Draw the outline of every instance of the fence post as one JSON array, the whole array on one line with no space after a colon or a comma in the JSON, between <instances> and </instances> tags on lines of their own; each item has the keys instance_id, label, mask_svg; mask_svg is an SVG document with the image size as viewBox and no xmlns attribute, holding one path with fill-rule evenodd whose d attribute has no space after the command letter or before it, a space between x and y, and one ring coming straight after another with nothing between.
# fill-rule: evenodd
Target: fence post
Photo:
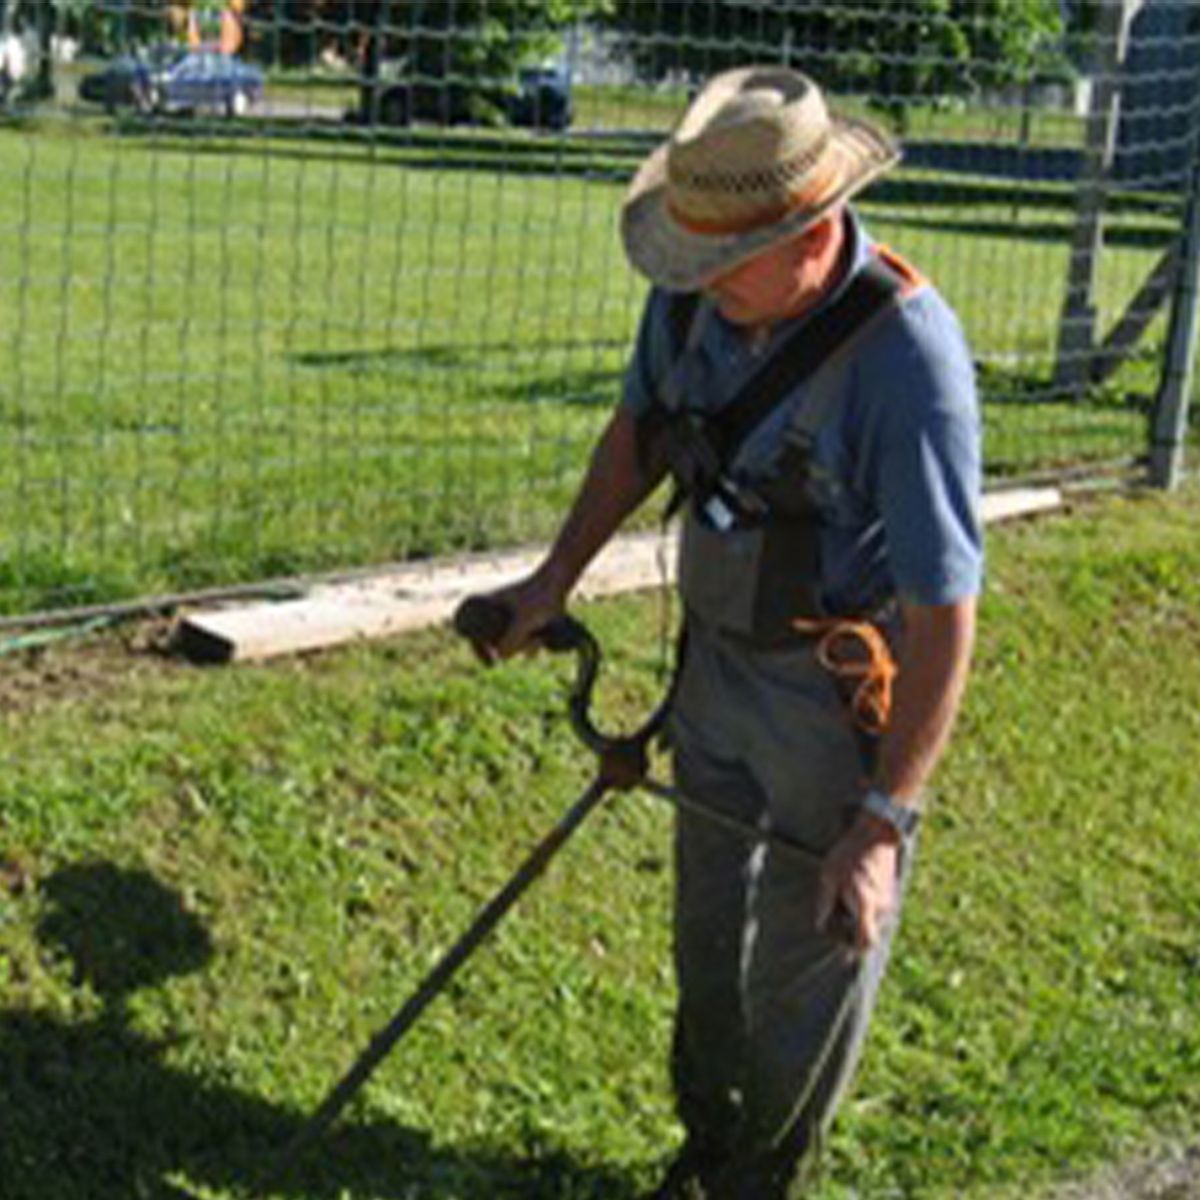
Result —
<instances>
[{"instance_id":1,"label":"fence post","mask_svg":"<svg viewBox=\"0 0 1200 1200\"><path fill-rule=\"evenodd\" d=\"M1114 153L1121 86L1120 74L1125 55L1126 40L1132 14L1145 0L1100 0L1091 67L1092 90L1090 101L1066 294L1061 315L1054 373L1055 387L1078 397L1088 380L1091 354L1095 345L1095 278L1103 244L1103 217Z\"/></svg>"},{"instance_id":2,"label":"fence post","mask_svg":"<svg viewBox=\"0 0 1200 1200\"><path fill-rule=\"evenodd\" d=\"M1171 313L1163 375L1156 401L1150 460L1150 478L1153 486L1169 490L1177 486L1182 477L1190 398L1195 374L1195 361L1200 349L1200 81L1199 77L1193 104L1192 161L1189 173L1189 191L1186 203L1181 258Z\"/></svg>"}]
</instances>

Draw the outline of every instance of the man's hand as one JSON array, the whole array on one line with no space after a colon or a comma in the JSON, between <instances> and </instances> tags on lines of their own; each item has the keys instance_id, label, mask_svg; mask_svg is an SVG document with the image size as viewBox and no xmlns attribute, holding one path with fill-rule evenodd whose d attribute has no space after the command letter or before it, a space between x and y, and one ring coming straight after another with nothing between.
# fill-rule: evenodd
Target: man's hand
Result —
<instances>
[{"instance_id":1,"label":"man's hand","mask_svg":"<svg viewBox=\"0 0 1200 1200\"><path fill-rule=\"evenodd\" d=\"M885 919L895 907L897 899L898 835L891 827L869 814L861 814L830 850L824 862L818 886L816 921L818 929L824 929L839 904L852 915L856 950L864 952L878 944Z\"/></svg>"},{"instance_id":2,"label":"man's hand","mask_svg":"<svg viewBox=\"0 0 1200 1200\"><path fill-rule=\"evenodd\" d=\"M486 595L487 600L503 607L510 614L510 619L501 638L493 644L478 642L471 643L479 658L489 666L520 653L529 653L536 649L536 633L564 612L565 598L561 590L550 583L545 573L538 571L513 584Z\"/></svg>"}]
</instances>

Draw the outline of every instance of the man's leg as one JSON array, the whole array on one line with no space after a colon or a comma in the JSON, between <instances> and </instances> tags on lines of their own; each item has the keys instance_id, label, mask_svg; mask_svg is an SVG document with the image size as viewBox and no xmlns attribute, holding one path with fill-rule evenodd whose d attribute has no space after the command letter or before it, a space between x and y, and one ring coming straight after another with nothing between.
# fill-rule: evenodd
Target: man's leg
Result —
<instances>
[{"instance_id":1,"label":"man's leg","mask_svg":"<svg viewBox=\"0 0 1200 1200\"><path fill-rule=\"evenodd\" d=\"M701 817L681 810L676 822L676 890L674 944L678 997L672 1061L672 1072L679 1115L687 1133L685 1153L701 1172L727 1158L731 1135L741 1121L741 1073L745 1038L743 973L746 959L746 918L747 884L756 850L752 843ZM676 745L675 782L686 795L707 806L753 825L765 810L765 801L746 770L719 761L695 747Z\"/></svg>"},{"instance_id":2,"label":"man's leg","mask_svg":"<svg viewBox=\"0 0 1200 1200\"><path fill-rule=\"evenodd\" d=\"M748 842L700 817L681 814L678 820L676 942L679 1001L674 1069L680 1116L688 1130L691 1165L702 1185L704 1200L774 1200L784 1197L797 1168L829 1122L856 1063L887 955L887 942L865 957L856 957L830 934L815 930L814 915L819 864ZM731 651L718 640L692 637L672 725L678 785L693 799L765 828L767 824L821 854L839 837L870 768L869 752L852 729L841 698L810 650L760 656Z\"/></svg>"},{"instance_id":3,"label":"man's leg","mask_svg":"<svg viewBox=\"0 0 1200 1200\"><path fill-rule=\"evenodd\" d=\"M820 858L808 863L773 847L752 858L743 917L745 928L741 986L741 1116L725 1167L708 1180L708 1200L774 1200L785 1196L800 1164L827 1127L856 1065L889 951L895 919L889 922L881 943L866 955L856 955L831 931L816 930L815 917ZM860 739L850 723L841 697L809 649L778 656L749 656L730 666L725 675L742 717L739 758L749 766L774 828L820 854L830 847L853 816L853 806L871 769L872 748Z\"/></svg>"},{"instance_id":4,"label":"man's leg","mask_svg":"<svg viewBox=\"0 0 1200 1200\"><path fill-rule=\"evenodd\" d=\"M799 1168L827 1128L856 1067L889 952L894 920L881 942L866 955L856 955L828 935L815 931L812 922L816 883L778 856L768 856L749 909L754 942L744 984L743 1111L724 1169L708 1180L707 1200L782 1200Z\"/></svg>"}]
</instances>

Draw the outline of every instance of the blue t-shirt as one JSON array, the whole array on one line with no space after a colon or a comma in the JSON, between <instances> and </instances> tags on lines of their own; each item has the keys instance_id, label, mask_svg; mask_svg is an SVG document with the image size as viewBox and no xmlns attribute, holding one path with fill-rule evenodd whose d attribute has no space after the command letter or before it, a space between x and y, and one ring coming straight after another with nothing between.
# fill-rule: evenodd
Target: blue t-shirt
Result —
<instances>
[{"instance_id":1,"label":"blue t-shirt","mask_svg":"<svg viewBox=\"0 0 1200 1200\"><path fill-rule=\"evenodd\" d=\"M916 604L945 604L977 594L982 583L983 551L979 504L981 485L980 421L971 356L956 316L933 287L923 282L852 343L848 364L837 369L838 394L817 433L813 466L821 512L821 590L828 612L869 612L893 596ZM796 328L790 321L775 329L765 346L753 350L745 331L713 312L685 374L681 397L688 408L715 412L731 399L744 377ZM667 314L671 295L655 288L647 301L635 350L625 378L624 403L637 413L645 412L674 362ZM820 370L814 378L799 385L748 438L736 460L740 471L766 470L781 446L780 436L813 387L827 386L829 376ZM871 254L871 243L855 218L849 215L850 270L824 303L829 304Z\"/></svg>"}]
</instances>

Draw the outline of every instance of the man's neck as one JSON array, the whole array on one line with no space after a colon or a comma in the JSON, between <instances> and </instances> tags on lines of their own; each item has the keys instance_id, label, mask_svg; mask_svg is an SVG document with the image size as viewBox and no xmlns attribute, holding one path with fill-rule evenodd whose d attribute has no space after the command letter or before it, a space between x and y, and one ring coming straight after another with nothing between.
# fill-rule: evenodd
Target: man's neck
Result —
<instances>
[{"instance_id":1,"label":"man's neck","mask_svg":"<svg viewBox=\"0 0 1200 1200\"><path fill-rule=\"evenodd\" d=\"M766 346L775 330L782 324L801 318L820 307L841 284L850 269L854 241L849 230L849 216L844 214L842 220L838 223L836 235L831 241L814 272L817 282L816 287L811 289L799 300L760 320L743 326L744 336L752 351L759 352Z\"/></svg>"}]
</instances>

